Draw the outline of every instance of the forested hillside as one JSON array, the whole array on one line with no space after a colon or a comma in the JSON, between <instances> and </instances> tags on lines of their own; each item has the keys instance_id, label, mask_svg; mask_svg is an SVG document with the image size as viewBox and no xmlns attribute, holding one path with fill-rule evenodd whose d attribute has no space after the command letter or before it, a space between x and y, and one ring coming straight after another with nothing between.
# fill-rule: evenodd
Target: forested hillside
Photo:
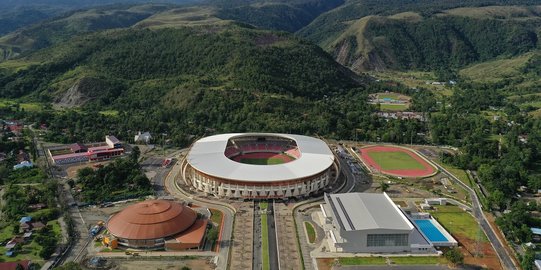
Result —
<instances>
[{"instance_id":1,"label":"forested hillside","mask_svg":"<svg viewBox=\"0 0 541 270\"><path fill-rule=\"evenodd\" d=\"M189 134L203 134L209 129L225 132L253 130L327 134L331 136L351 136L358 121L366 121L366 125L374 127L373 137L384 136L409 136L396 132L392 135L384 134L408 125L408 135L422 129L418 123L388 122L371 116L372 108L365 102L367 93L363 80L338 64L320 48L286 34L231 26L210 27L150 30L146 29L117 30L85 35L32 54L22 59L7 61L0 65L0 96L50 102L62 107L62 99L68 95L86 97L78 104L84 111L45 111L31 116L32 121L47 123L53 131L49 136L51 141L78 140L99 140L104 132L117 134L122 137L137 129L169 133L175 143L185 143ZM116 111L112 116L101 115L99 111Z\"/></svg>"},{"instance_id":2,"label":"forested hillside","mask_svg":"<svg viewBox=\"0 0 541 270\"><path fill-rule=\"evenodd\" d=\"M417 69L432 70L461 67L474 62L483 61L500 56L513 56L538 47L538 35L541 25L540 8L536 6L489 6L496 4L510 5L514 4L533 5L535 1L403 1L399 3L392 1L350 1L342 6L320 16L309 25L298 32L298 34L318 44L333 55L339 62L357 71L389 69Z\"/></svg>"},{"instance_id":3,"label":"forested hillside","mask_svg":"<svg viewBox=\"0 0 541 270\"><path fill-rule=\"evenodd\" d=\"M307 25L319 15L340 5L343 4L344 0L306 0L284 1L277 0L275 1L253 1L248 4L241 4L241 1L215 1L214 3L223 8L218 11L218 17L223 19L234 20L250 24L260 28L267 29L280 30L294 32Z\"/></svg>"},{"instance_id":4,"label":"forested hillside","mask_svg":"<svg viewBox=\"0 0 541 270\"><path fill-rule=\"evenodd\" d=\"M66 40L76 35L108 29L129 27L142 20L156 13L172 8L172 6L164 5L142 5L144 6L125 7L103 7L73 12L67 14L59 18L48 20L44 22L23 28L0 38L0 51L3 50L12 54L5 54L6 57L2 58L0 53L0 61L9 58L26 51L41 49Z\"/></svg>"}]
</instances>

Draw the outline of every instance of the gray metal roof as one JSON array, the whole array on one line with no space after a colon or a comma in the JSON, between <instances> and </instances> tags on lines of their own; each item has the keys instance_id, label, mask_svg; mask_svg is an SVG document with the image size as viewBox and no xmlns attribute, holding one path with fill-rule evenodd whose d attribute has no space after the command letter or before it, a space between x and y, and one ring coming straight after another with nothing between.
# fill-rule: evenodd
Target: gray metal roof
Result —
<instances>
[{"instance_id":1,"label":"gray metal roof","mask_svg":"<svg viewBox=\"0 0 541 270\"><path fill-rule=\"evenodd\" d=\"M188 163L194 168L204 173L215 177L240 181L258 181L263 182L284 181L312 176L320 173L328 169L334 163L334 155L325 142L316 138L300 135L265 133L231 133L211 136L203 138L194 143L187 157ZM238 136L275 136L287 138L295 141L301 154L300 158L290 162L282 164L265 166L239 163L226 157L224 153L229 139Z\"/></svg>"},{"instance_id":2,"label":"gray metal roof","mask_svg":"<svg viewBox=\"0 0 541 270\"><path fill-rule=\"evenodd\" d=\"M333 194L327 195L327 201L330 202L334 218L338 221L340 225L344 230L349 231L375 229L406 230L412 230L414 227L404 214L392 201L385 193L381 194L371 193L344 193L342 194Z\"/></svg>"}]
</instances>

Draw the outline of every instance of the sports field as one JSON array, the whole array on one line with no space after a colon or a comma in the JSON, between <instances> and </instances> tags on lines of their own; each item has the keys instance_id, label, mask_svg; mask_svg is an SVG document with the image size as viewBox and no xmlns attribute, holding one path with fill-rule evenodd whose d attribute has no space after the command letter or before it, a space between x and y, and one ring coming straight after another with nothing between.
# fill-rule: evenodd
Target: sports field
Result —
<instances>
[{"instance_id":1,"label":"sports field","mask_svg":"<svg viewBox=\"0 0 541 270\"><path fill-rule=\"evenodd\" d=\"M259 165L274 165L286 163L295 159L285 154L268 153L264 152L262 153L251 153L239 155L234 157L233 160L242 163L246 164Z\"/></svg>"},{"instance_id":2,"label":"sports field","mask_svg":"<svg viewBox=\"0 0 541 270\"><path fill-rule=\"evenodd\" d=\"M406 148L390 146L370 146L361 148L359 151L360 156L364 164L373 172L381 173L394 176L415 178L420 177L426 177L434 174L437 171L430 164L414 152Z\"/></svg>"},{"instance_id":3,"label":"sports field","mask_svg":"<svg viewBox=\"0 0 541 270\"><path fill-rule=\"evenodd\" d=\"M391 170L414 169L424 169L424 166L411 156L407 153L403 152L376 152L372 151L368 152L368 156L374 160L383 170Z\"/></svg>"}]
</instances>

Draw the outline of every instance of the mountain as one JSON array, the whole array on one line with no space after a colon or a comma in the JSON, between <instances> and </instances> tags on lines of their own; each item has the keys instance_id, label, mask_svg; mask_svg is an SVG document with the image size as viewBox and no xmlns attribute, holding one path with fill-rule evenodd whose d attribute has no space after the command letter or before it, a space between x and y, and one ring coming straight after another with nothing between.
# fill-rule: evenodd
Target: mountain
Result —
<instances>
[{"instance_id":1,"label":"mountain","mask_svg":"<svg viewBox=\"0 0 541 270\"><path fill-rule=\"evenodd\" d=\"M319 47L283 32L275 32L244 27L232 24L171 28L138 28L110 30L78 36L48 48L36 51L22 57L0 63L0 96L53 103L56 108L79 107L84 112L114 111L121 118L109 118L78 135L80 139L97 138L101 130L123 135L134 128L167 133L181 140L188 134L203 134L206 127L228 132L249 130L307 132L330 134L337 132L336 125L340 125L340 132L351 132L351 122L342 115L344 110L354 119L372 119L370 106L366 102L365 80L337 63ZM69 116L74 118L64 119L63 109L40 116L47 123L61 131L66 124L86 119L97 119L98 116Z\"/></svg>"},{"instance_id":2,"label":"mountain","mask_svg":"<svg viewBox=\"0 0 541 270\"><path fill-rule=\"evenodd\" d=\"M47 19L51 19L65 16L64 14L77 10L86 9L93 7L108 5L128 5L157 2L155 3L185 4L198 2L200 0L162 0L158 1L146 0L93 0L89 1L79 0L70 1L58 0L0 0L0 35L3 35L23 27L38 23Z\"/></svg>"},{"instance_id":3,"label":"mountain","mask_svg":"<svg viewBox=\"0 0 541 270\"><path fill-rule=\"evenodd\" d=\"M237 21L250 24L260 28L285 31L294 32L304 27L321 14L343 4L345 0L286 0L263 1L217 1L211 2L220 7L217 16L223 19Z\"/></svg>"},{"instance_id":4,"label":"mountain","mask_svg":"<svg viewBox=\"0 0 541 270\"><path fill-rule=\"evenodd\" d=\"M427 1L350 1L339 7L316 18L311 24L300 30L297 34L318 44L332 55L341 63L358 72L369 70L398 69L400 70L413 69L437 70L443 68L458 68L474 62L485 61L501 56L513 56L532 50L538 46L538 34L541 27L541 6L490 6L490 4L534 4L534 1Z\"/></svg>"},{"instance_id":5,"label":"mountain","mask_svg":"<svg viewBox=\"0 0 541 270\"><path fill-rule=\"evenodd\" d=\"M24 58L6 62L4 67L12 66L14 62L20 65L19 69L3 69L9 74L1 79L0 95L6 97L18 97L30 94L39 94L42 98L48 96L52 98L66 91L82 78L91 77L109 83L118 83L127 89L132 82L173 81L179 85L196 82L210 87L222 89L250 89L267 92L317 97L356 85L353 76L319 48L315 46L286 34L245 28L232 25L217 26L170 29L136 29L114 30L79 36L55 46L33 53ZM103 92L110 92L104 87Z\"/></svg>"},{"instance_id":6,"label":"mountain","mask_svg":"<svg viewBox=\"0 0 541 270\"><path fill-rule=\"evenodd\" d=\"M126 6L93 8L81 11L71 12L61 17L49 20L27 27L21 29L4 36L0 37L0 51L11 52L11 54L5 53L5 58L0 59L6 59L26 51L40 49L67 40L76 35L108 29L129 27L142 20L156 13L172 8L172 6L166 5L141 5L143 6L124 7Z\"/></svg>"}]
</instances>

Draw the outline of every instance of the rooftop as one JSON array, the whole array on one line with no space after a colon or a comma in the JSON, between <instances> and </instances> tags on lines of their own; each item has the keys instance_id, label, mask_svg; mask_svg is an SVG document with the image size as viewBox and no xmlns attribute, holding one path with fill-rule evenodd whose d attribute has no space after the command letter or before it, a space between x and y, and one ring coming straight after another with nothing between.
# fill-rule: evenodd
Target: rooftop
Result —
<instances>
[{"instance_id":1,"label":"rooftop","mask_svg":"<svg viewBox=\"0 0 541 270\"><path fill-rule=\"evenodd\" d=\"M324 171L332 165L334 161L334 156L326 143L319 139L311 137L300 135L265 133L232 133L211 136L200 139L191 148L187 158L190 165L196 169L209 175L220 178L241 181L262 181L260 182L282 181L312 176ZM251 136L256 137L275 136L287 138L295 141L301 154L301 157L293 161L283 164L268 166L264 166L240 163L227 158L224 153L229 139L236 137L249 137Z\"/></svg>"},{"instance_id":2,"label":"rooftop","mask_svg":"<svg viewBox=\"0 0 541 270\"><path fill-rule=\"evenodd\" d=\"M192 226L196 220L197 214L193 210L178 203L162 200L150 200L128 206L123 210L111 217L107 224L108 230L116 237L127 239L155 239L162 238L174 235L184 231Z\"/></svg>"},{"instance_id":3,"label":"rooftop","mask_svg":"<svg viewBox=\"0 0 541 270\"><path fill-rule=\"evenodd\" d=\"M371 193L344 193L342 194L326 194L326 202L330 203L334 218L337 220L342 228L347 231L378 229L401 230L412 230L414 227L404 214L392 201L386 193L381 194Z\"/></svg>"}]
</instances>

